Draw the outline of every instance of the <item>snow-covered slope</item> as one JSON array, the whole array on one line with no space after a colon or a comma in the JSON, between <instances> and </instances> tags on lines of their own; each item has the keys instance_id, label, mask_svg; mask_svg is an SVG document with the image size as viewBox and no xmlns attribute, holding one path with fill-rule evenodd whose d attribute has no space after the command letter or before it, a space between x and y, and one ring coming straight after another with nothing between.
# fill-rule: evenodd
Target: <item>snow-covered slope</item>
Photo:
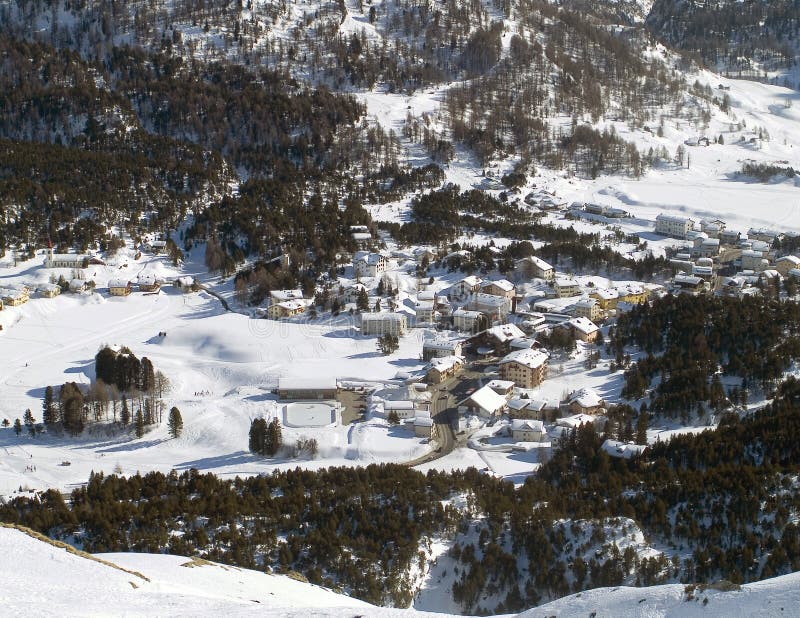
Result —
<instances>
[{"instance_id":1,"label":"snow-covered slope","mask_svg":"<svg viewBox=\"0 0 800 618\"><path fill-rule=\"evenodd\" d=\"M630 616L654 618L661 617L724 616L729 618L779 616L797 616L800 612L800 573L793 573L788 575L745 585L738 590L725 591L709 588L692 590L681 584L675 584L641 588L624 587L595 589L566 597L520 614L520 618L556 617L561 618L594 616L598 618ZM726 588L723 584L714 588Z\"/></svg>"},{"instance_id":2,"label":"snow-covered slope","mask_svg":"<svg viewBox=\"0 0 800 618\"><path fill-rule=\"evenodd\" d=\"M21 530L0 527L0 545L4 555L0 565L0 614L4 616L84 616L88 615L163 616L332 616L336 617L371 616L410 616L423 618L434 614L379 608L349 597L285 576L272 575L178 556L143 554L110 554L97 556L68 552L64 547L36 538Z\"/></svg>"},{"instance_id":3,"label":"snow-covered slope","mask_svg":"<svg viewBox=\"0 0 800 618\"><path fill-rule=\"evenodd\" d=\"M248 615L271 616L389 617L430 618L444 615L409 610L380 608L289 577L273 575L177 556L144 554L106 554L95 556L73 552L21 530L0 527L0 543L5 557L0 563L0 602L3 615L60 616L113 615L138 616L243 616ZM646 588L628 588L598 589L570 596L519 614L520 618L547 616L647 616L793 616L800 605L800 573L746 585L730 592L708 589L689 592L685 586L676 584Z\"/></svg>"}]
</instances>

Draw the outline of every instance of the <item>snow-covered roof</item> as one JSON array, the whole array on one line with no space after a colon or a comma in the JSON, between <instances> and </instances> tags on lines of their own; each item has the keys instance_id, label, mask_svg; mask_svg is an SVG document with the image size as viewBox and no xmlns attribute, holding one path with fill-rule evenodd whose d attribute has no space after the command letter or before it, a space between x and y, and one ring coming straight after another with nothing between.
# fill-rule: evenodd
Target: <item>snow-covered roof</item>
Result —
<instances>
[{"instance_id":1,"label":"snow-covered roof","mask_svg":"<svg viewBox=\"0 0 800 618\"><path fill-rule=\"evenodd\" d=\"M576 302L574 306L582 308L587 308L591 309L593 307L597 305L597 300L593 298L582 298Z\"/></svg>"},{"instance_id":2,"label":"snow-covered roof","mask_svg":"<svg viewBox=\"0 0 800 618\"><path fill-rule=\"evenodd\" d=\"M512 431L525 431L544 432L544 425L541 420L519 419L513 419L511 422Z\"/></svg>"},{"instance_id":3,"label":"snow-covered roof","mask_svg":"<svg viewBox=\"0 0 800 618\"><path fill-rule=\"evenodd\" d=\"M354 232L350 234L352 238L357 241L361 241L370 240L372 237L370 233L368 232Z\"/></svg>"},{"instance_id":4,"label":"snow-covered roof","mask_svg":"<svg viewBox=\"0 0 800 618\"><path fill-rule=\"evenodd\" d=\"M434 337L423 340L423 349L450 351L456 350L463 342L462 340L454 339L446 339L443 337Z\"/></svg>"},{"instance_id":5,"label":"snow-covered roof","mask_svg":"<svg viewBox=\"0 0 800 618\"><path fill-rule=\"evenodd\" d=\"M302 291L298 289L287 289L285 290L273 290L270 292L270 296L273 303L278 303L283 301L287 301L297 299L302 299L303 295Z\"/></svg>"},{"instance_id":6,"label":"snow-covered roof","mask_svg":"<svg viewBox=\"0 0 800 618\"><path fill-rule=\"evenodd\" d=\"M355 253L353 261L354 263L359 262L363 262L370 265L376 265L385 260L385 256L378 253L369 252L365 251L360 251Z\"/></svg>"},{"instance_id":7,"label":"snow-covered roof","mask_svg":"<svg viewBox=\"0 0 800 618\"><path fill-rule=\"evenodd\" d=\"M461 308L454 311L453 314L454 317L460 317L476 319L481 315L481 312L477 311L468 310Z\"/></svg>"},{"instance_id":8,"label":"snow-covered roof","mask_svg":"<svg viewBox=\"0 0 800 618\"><path fill-rule=\"evenodd\" d=\"M125 279L112 279L108 281L108 288L124 288L129 286L130 282Z\"/></svg>"},{"instance_id":9,"label":"snow-covered roof","mask_svg":"<svg viewBox=\"0 0 800 618\"><path fill-rule=\"evenodd\" d=\"M508 391L513 388L515 383L512 381L506 380L494 379L487 383L489 387L496 391Z\"/></svg>"},{"instance_id":10,"label":"snow-covered roof","mask_svg":"<svg viewBox=\"0 0 800 618\"><path fill-rule=\"evenodd\" d=\"M551 270L554 268L544 260L536 256L530 256L524 259L529 261L542 271Z\"/></svg>"},{"instance_id":11,"label":"snow-covered roof","mask_svg":"<svg viewBox=\"0 0 800 618\"><path fill-rule=\"evenodd\" d=\"M588 335L598 331L599 327L593 322L589 319L583 316L571 318L568 322L572 327L581 332Z\"/></svg>"},{"instance_id":12,"label":"snow-covered roof","mask_svg":"<svg viewBox=\"0 0 800 618\"><path fill-rule=\"evenodd\" d=\"M780 257L776 260L776 264L780 262L788 262L795 265L795 267L800 266L800 257L792 255L788 255Z\"/></svg>"},{"instance_id":13,"label":"snow-covered roof","mask_svg":"<svg viewBox=\"0 0 800 618\"><path fill-rule=\"evenodd\" d=\"M548 357L545 353L538 350L528 349L521 349L510 353L503 358L500 362L500 365L513 362L521 364L532 369L539 368L547 362Z\"/></svg>"},{"instance_id":14,"label":"snow-covered roof","mask_svg":"<svg viewBox=\"0 0 800 618\"><path fill-rule=\"evenodd\" d=\"M557 419L556 424L563 427L572 428L576 428L581 425L588 423L595 423L596 417L589 415L580 413L575 415L570 416Z\"/></svg>"},{"instance_id":15,"label":"snow-covered roof","mask_svg":"<svg viewBox=\"0 0 800 618\"><path fill-rule=\"evenodd\" d=\"M519 327L514 324L503 324L501 325L497 325L487 329L486 333L503 343L508 342L512 340L525 338L525 334Z\"/></svg>"},{"instance_id":16,"label":"snow-covered roof","mask_svg":"<svg viewBox=\"0 0 800 618\"><path fill-rule=\"evenodd\" d=\"M507 304L509 301L507 297L483 293L476 293L473 298L473 303L481 305L495 307L500 307Z\"/></svg>"},{"instance_id":17,"label":"snow-covered roof","mask_svg":"<svg viewBox=\"0 0 800 618\"><path fill-rule=\"evenodd\" d=\"M414 402L409 400L392 400L384 402L384 410L413 410L415 407Z\"/></svg>"},{"instance_id":18,"label":"snow-covered roof","mask_svg":"<svg viewBox=\"0 0 800 618\"><path fill-rule=\"evenodd\" d=\"M436 292L432 290L426 290L418 292L417 297L418 301L430 301L435 300L436 296Z\"/></svg>"},{"instance_id":19,"label":"snow-covered roof","mask_svg":"<svg viewBox=\"0 0 800 618\"><path fill-rule=\"evenodd\" d=\"M60 285L53 283L44 283L37 286L37 289L41 292L51 292L57 289L61 290L60 289Z\"/></svg>"},{"instance_id":20,"label":"snow-covered roof","mask_svg":"<svg viewBox=\"0 0 800 618\"><path fill-rule=\"evenodd\" d=\"M151 273L140 273L137 278L138 283L141 285L154 285L156 282L156 276Z\"/></svg>"},{"instance_id":21,"label":"snow-covered roof","mask_svg":"<svg viewBox=\"0 0 800 618\"><path fill-rule=\"evenodd\" d=\"M470 287L474 287L480 285L481 279L474 275L470 275L462 279L458 284L463 284Z\"/></svg>"},{"instance_id":22,"label":"snow-covered roof","mask_svg":"<svg viewBox=\"0 0 800 618\"><path fill-rule=\"evenodd\" d=\"M181 276L174 281L179 285L185 287L189 287L194 285L195 281L194 277L188 276Z\"/></svg>"},{"instance_id":23,"label":"snow-covered roof","mask_svg":"<svg viewBox=\"0 0 800 618\"><path fill-rule=\"evenodd\" d=\"M693 220L689 218L677 215L673 215L662 213L656 216L656 221L665 221L679 223L685 223L689 222L693 223Z\"/></svg>"},{"instance_id":24,"label":"snow-covered roof","mask_svg":"<svg viewBox=\"0 0 800 618\"><path fill-rule=\"evenodd\" d=\"M593 294L597 295L600 299L605 300L613 300L619 298L619 292L615 289L607 289L599 288L594 291Z\"/></svg>"},{"instance_id":25,"label":"snow-covered roof","mask_svg":"<svg viewBox=\"0 0 800 618\"><path fill-rule=\"evenodd\" d=\"M506 407L507 402L505 397L499 394L487 384L473 393L469 398L477 406L491 413L494 413Z\"/></svg>"},{"instance_id":26,"label":"snow-covered roof","mask_svg":"<svg viewBox=\"0 0 800 618\"><path fill-rule=\"evenodd\" d=\"M596 391L590 387L585 387L573 392L568 399L569 404L576 403L583 408L593 408L602 405L603 401Z\"/></svg>"},{"instance_id":27,"label":"snow-covered roof","mask_svg":"<svg viewBox=\"0 0 800 618\"><path fill-rule=\"evenodd\" d=\"M602 450L606 452L609 456L626 459L629 459L642 453L647 447L646 445L631 444L618 441L617 440L607 439L601 446Z\"/></svg>"},{"instance_id":28,"label":"snow-covered roof","mask_svg":"<svg viewBox=\"0 0 800 618\"><path fill-rule=\"evenodd\" d=\"M521 338L513 339L510 343L510 347L521 350L533 348L536 342L535 338L525 337ZM540 322L544 322L544 318L542 318Z\"/></svg>"},{"instance_id":29,"label":"snow-covered roof","mask_svg":"<svg viewBox=\"0 0 800 618\"><path fill-rule=\"evenodd\" d=\"M290 378L278 378L278 390L335 390L337 387L336 379L331 377L294 377Z\"/></svg>"},{"instance_id":30,"label":"snow-covered roof","mask_svg":"<svg viewBox=\"0 0 800 618\"><path fill-rule=\"evenodd\" d=\"M391 312L381 312L377 313L363 313L361 316L362 323L364 322L395 321L399 322L407 317L403 314Z\"/></svg>"},{"instance_id":31,"label":"snow-covered roof","mask_svg":"<svg viewBox=\"0 0 800 618\"><path fill-rule=\"evenodd\" d=\"M458 365L463 365L464 361L464 357L453 355L441 357L431 359L430 364L429 363L431 369L435 369L441 372L449 370Z\"/></svg>"},{"instance_id":32,"label":"snow-covered roof","mask_svg":"<svg viewBox=\"0 0 800 618\"><path fill-rule=\"evenodd\" d=\"M278 306L288 311L294 311L306 307L307 305L305 301L301 299L297 300L290 300L274 303L274 305Z\"/></svg>"},{"instance_id":33,"label":"snow-covered roof","mask_svg":"<svg viewBox=\"0 0 800 618\"><path fill-rule=\"evenodd\" d=\"M560 277L555 280L554 286L559 287L571 287L579 285L577 281L573 279L562 277Z\"/></svg>"},{"instance_id":34,"label":"snow-covered roof","mask_svg":"<svg viewBox=\"0 0 800 618\"><path fill-rule=\"evenodd\" d=\"M499 280L491 281L487 281L482 284L482 287L495 286L507 292L515 290L514 284L504 278Z\"/></svg>"},{"instance_id":35,"label":"snow-covered roof","mask_svg":"<svg viewBox=\"0 0 800 618\"><path fill-rule=\"evenodd\" d=\"M419 412L415 415L413 423L415 426L426 427L431 427L434 423L428 412Z\"/></svg>"}]
</instances>

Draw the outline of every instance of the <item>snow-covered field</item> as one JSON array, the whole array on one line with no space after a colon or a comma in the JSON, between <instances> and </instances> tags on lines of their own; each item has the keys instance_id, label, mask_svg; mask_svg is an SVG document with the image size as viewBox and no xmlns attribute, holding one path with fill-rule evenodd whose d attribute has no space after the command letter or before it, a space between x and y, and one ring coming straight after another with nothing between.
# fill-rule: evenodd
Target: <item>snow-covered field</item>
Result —
<instances>
[{"instance_id":1,"label":"snow-covered field","mask_svg":"<svg viewBox=\"0 0 800 618\"><path fill-rule=\"evenodd\" d=\"M0 545L5 553L0 568L2 614L10 616L78 616L101 615L150 616L258 616L351 618L358 616L381 618L431 618L444 615L410 610L380 608L286 576L271 575L178 556L145 554L99 554L96 561L90 555L78 555L15 529L0 527ZM796 573L742 586L740 590L725 592L711 589L695 590L689 595L685 586L678 584L641 588L604 588L579 593L519 614L520 618L549 617L642 617L729 616L734 617L793 616L800 602L800 574Z\"/></svg>"},{"instance_id":2,"label":"snow-covered field","mask_svg":"<svg viewBox=\"0 0 800 618\"><path fill-rule=\"evenodd\" d=\"M375 338L358 336L349 317L333 323L314 325L253 319L243 314L224 311L218 300L204 292L184 295L169 285L153 296L135 292L125 298L109 298L104 286L123 266L117 264L89 269L97 283L97 292L78 296L66 293L53 299L32 297L28 303L1 311L0 354L3 360L0 376L0 417L12 422L29 408L39 422L45 386L56 388L68 380L87 385L94 377L94 357L102 344L126 345L139 357L148 357L173 383L165 402L180 408L185 428L181 438L170 439L165 423L138 440L130 434L108 436L103 430L73 439L46 435L17 437L11 428L0 428L0 496L21 489L68 488L86 481L90 471L111 473L195 468L227 476L257 474L273 467L348 465L413 460L431 449L409 429L391 427L379 418L358 425L284 430L284 442L292 445L297 438L316 438L320 450L317 460L265 459L252 456L246 448L251 419L279 415L282 409L271 393L280 377L332 377L363 382L391 380L398 372L422 366L418 358L421 345L415 333L402 339L399 351L384 357L376 349ZM32 260L0 270L0 283L39 283L54 271L42 269L40 255ZM178 274L160 258L148 257L135 269L167 276Z\"/></svg>"}]
</instances>

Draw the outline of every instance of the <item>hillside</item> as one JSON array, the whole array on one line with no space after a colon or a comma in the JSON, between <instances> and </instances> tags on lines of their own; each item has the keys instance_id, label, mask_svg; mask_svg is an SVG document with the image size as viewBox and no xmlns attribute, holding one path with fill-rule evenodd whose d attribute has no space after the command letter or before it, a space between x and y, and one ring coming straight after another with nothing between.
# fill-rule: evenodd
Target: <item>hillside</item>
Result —
<instances>
[{"instance_id":1,"label":"hillside","mask_svg":"<svg viewBox=\"0 0 800 618\"><path fill-rule=\"evenodd\" d=\"M126 615L192 616L201 615L298 617L310 615L338 618L361 616L375 618L431 618L446 615L408 610L379 608L285 576L272 575L176 556L149 554L102 554L95 556L69 553L60 547L19 530L0 527L0 540L5 558L0 565L0 578L3 582L3 608L10 615L42 616L46 615L81 616L108 613L111 607L123 610ZM628 588L599 589L574 595L520 614L518 618L608 616L643 616L654 617L726 615L734 618L790 615L800 600L800 576L794 574L743 586L735 591L695 590L691 601L684 585L671 585L632 589ZM37 593L31 594L31 573L36 573Z\"/></svg>"}]
</instances>

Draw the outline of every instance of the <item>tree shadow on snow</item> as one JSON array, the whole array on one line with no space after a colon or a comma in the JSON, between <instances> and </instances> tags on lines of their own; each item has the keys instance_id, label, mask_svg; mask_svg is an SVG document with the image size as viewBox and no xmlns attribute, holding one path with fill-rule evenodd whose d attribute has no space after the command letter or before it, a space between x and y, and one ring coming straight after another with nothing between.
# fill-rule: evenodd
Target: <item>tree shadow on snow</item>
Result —
<instances>
[{"instance_id":1,"label":"tree shadow on snow","mask_svg":"<svg viewBox=\"0 0 800 618\"><path fill-rule=\"evenodd\" d=\"M238 465L263 461L264 457L245 451L237 451L229 454L210 457L178 463L173 467L177 470L186 470L190 469L205 470L218 468L233 465Z\"/></svg>"}]
</instances>

